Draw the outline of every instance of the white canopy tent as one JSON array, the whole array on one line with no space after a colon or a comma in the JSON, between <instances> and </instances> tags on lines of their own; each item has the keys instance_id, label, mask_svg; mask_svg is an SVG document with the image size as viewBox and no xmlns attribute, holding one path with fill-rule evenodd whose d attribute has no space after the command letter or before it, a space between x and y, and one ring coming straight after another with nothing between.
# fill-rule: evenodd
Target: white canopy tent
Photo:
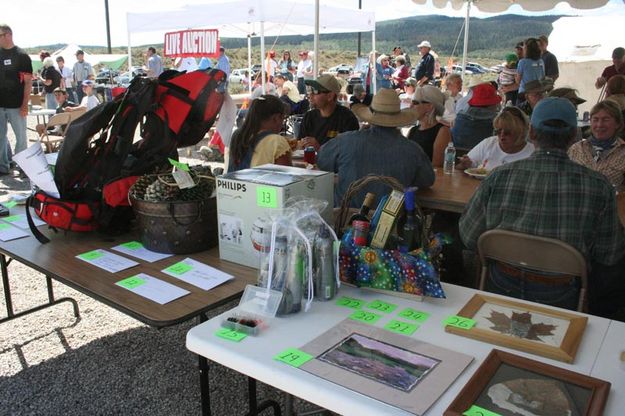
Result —
<instances>
[{"instance_id":1,"label":"white canopy tent","mask_svg":"<svg viewBox=\"0 0 625 416\"><path fill-rule=\"evenodd\" d=\"M600 92L594 86L595 81L605 67L612 65L612 51L617 47L623 46L622 30L623 16L587 17L562 17L553 23L553 30L549 37L549 49L558 58L560 69L560 76L557 81L557 87L569 86L578 90L579 96L588 101L579 107L581 113L588 110L599 100Z\"/></svg>"},{"instance_id":2,"label":"white canopy tent","mask_svg":"<svg viewBox=\"0 0 625 416\"><path fill-rule=\"evenodd\" d=\"M111 67L111 69L118 69L128 57L123 54L90 54L85 51L84 60L95 66L96 65L100 64ZM50 54L55 61L58 56L62 56L67 67L71 69L77 60L75 55L76 51L82 48L75 44L69 44L62 48ZM39 58L39 55L30 55L33 65L33 70L38 70L42 65Z\"/></svg>"},{"instance_id":3,"label":"white canopy tent","mask_svg":"<svg viewBox=\"0 0 625 416\"><path fill-rule=\"evenodd\" d=\"M199 5L188 5L165 11L127 14L128 46L129 61L132 33L185 29L218 28L220 37L248 38L248 62L251 67L251 36L259 34L261 39L261 60L265 57L265 36L278 36L315 34L315 73L317 73L318 57L318 33L372 32L373 44L375 48L375 16L373 12L325 5L320 5L318 0L283 1L279 0L236 0L227 2L209 2Z\"/></svg>"},{"instance_id":4,"label":"white canopy tent","mask_svg":"<svg viewBox=\"0 0 625 416\"><path fill-rule=\"evenodd\" d=\"M462 64L462 68L466 68L466 59L468 44L470 13L471 6L475 6L479 10L483 12L496 13L500 13L506 11L513 5L518 5L528 11L545 11L553 9L559 3L564 2L577 9L592 9L604 6L609 0L431 0L433 5L438 8L445 8L449 3L455 10L459 10L466 4L466 12ZM412 0L414 3L424 5L428 0Z\"/></svg>"}]
</instances>

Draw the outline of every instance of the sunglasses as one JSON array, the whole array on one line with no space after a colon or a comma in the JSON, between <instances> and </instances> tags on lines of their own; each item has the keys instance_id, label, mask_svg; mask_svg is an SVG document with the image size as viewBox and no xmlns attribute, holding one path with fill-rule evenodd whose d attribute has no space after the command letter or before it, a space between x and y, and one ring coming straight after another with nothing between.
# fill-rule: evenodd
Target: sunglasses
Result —
<instances>
[{"instance_id":1,"label":"sunglasses","mask_svg":"<svg viewBox=\"0 0 625 416\"><path fill-rule=\"evenodd\" d=\"M423 104L428 104L430 103L426 101L412 100L412 104L416 105Z\"/></svg>"}]
</instances>

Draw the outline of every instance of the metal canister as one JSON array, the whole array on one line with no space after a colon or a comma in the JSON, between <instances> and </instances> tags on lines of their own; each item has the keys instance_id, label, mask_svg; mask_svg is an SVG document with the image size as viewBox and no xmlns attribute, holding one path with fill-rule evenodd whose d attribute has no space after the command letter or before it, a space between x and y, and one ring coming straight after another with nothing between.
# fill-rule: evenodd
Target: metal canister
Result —
<instances>
[{"instance_id":1,"label":"metal canister","mask_svg":"<svg viewBox=\"0 0 625 416\"><path fill-rule=\"evenodd\" d=\"M278 314L287 314L300 312L303 295L303 287L306 262L306 251L304 245L298 242L289 253L286 268L286 280L282 290L283 294L282 301L278 310Z\"/></svg>"},{"instance_id":2,"label":"metal canister","mask_svg":"<svg viewBox=\"0 0 625 416\"><path fill-rule=\"evenodd\" d=\"M334 240L331 238L330 234L325 226L321 226L319 234L315 240L313 254L313 265L314 295L315 299L325 301L333 299L336 293L335 262L334 260L333 247Z\"/></svg>"}]
</instances>

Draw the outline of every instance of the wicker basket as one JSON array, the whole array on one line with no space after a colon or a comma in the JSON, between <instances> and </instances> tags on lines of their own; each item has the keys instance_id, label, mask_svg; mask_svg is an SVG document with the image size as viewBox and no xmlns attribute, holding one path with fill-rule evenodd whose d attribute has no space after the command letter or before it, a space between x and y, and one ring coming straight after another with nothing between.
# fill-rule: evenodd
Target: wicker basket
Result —
<instances>
[{"instance_id":1,"label":"wicker basket","mask_svg":"<svg viewBox=\"0 0 625 416\"><path fill-rule=\"evenodd\" d=\"M191 201L173 201L153 202L135 198L131 187L130 200L140 229L142 242L146 248L161 253L184 254L204 251L217 245L217 210L215 197Z\"/></svg>"},{"instance_id":2,"label":"wicker basket","mask_svg":"<svg viewBox=\"0 0 625 416\"><path fill-rule=\"evenodd\" d=\"M439 297L445 297L440 284L435 277L429 281L423 275L437 275L435 268L426 255L414 256L403 254L396 250L382 250L355 246L349 234L343 236L340 252L340 277L342 282L375 291L385 292L392 291L395 295L409 298L415 300L422 300L423 295ZM372 182L381 182L396 190L403 192L404 187L399 181L392 177L373 175L369 175L352 183L344 196L338 213L335 218L335 229L339 235L345 230L346 223L351 213L349 206L351 199ZM420 233L423 237L422 246L425 247L428 238L427 221L423 221L423 228ZM416 205L417 214L423 216L422 210ZM376 264L369 269L367 263Z\"/></svg>"}]
</instances>

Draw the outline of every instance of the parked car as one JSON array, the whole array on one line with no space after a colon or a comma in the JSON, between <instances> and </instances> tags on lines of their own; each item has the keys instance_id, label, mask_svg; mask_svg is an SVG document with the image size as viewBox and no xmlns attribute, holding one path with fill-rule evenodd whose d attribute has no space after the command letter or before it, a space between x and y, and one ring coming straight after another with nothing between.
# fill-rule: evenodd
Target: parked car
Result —
<instances>
[{"instance_id":1,"label":"parked car","mask_svg":"<svg viewBox=\"0 0 625 416\"><path fill-rule=\"evenodd\" d=\"M97 84L108 84L112 82L115 77L119 75L119 71L111 70L107 68L103 68L96 76L96 80L95 80Z\"/></svg>"},{"instance_id":2,"label":"parked car","mask_svg":"<svg viewBox=\"0 0 625 416\"><path fill-rule=\"evenodd\" d=\"M470 62L468 62L467 65L467 69L469 70L474 69L478 71L478 73L486 73L491 72L489 69L484 67L478 63Z\"/></svg>"},{"instance_id":3,"label":"parked car","mask_svg":"<svg viewBox=\"0 0 625 416\"><path fill-rule=\"evenodd\" d=\"M461 65L453 65L452 67L452 71L455 73L459 73L462 74L462 69ZM464 72L465 75L472 75L476 73L476 72L469 70L469 68L467 68Z\"/></svg>"},{"instance_id":4,"label":"parked car","mask_svg":"<svg viewBox=\"0 0 625 416\"><path fill-rule=\"evenodd\" d=\"M231 74L229 79L231 84L232 83L237 84L237 83L246 84L248 81L248 76L249 70L246 68L242 68L240 69L236 69L232 70Z\"/></svg>"}]
</instances>

